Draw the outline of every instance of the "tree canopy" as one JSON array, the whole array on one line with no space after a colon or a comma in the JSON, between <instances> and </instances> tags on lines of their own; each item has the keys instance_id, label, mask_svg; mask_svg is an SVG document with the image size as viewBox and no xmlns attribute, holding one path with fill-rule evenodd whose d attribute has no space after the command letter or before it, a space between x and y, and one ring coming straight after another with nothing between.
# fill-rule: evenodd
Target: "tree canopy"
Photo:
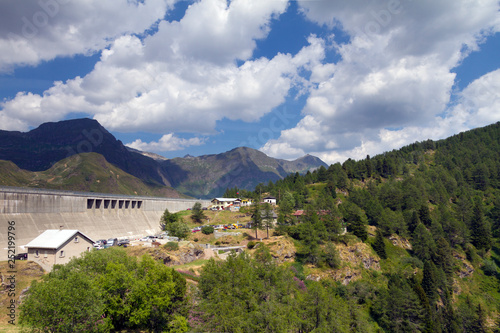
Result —
<instances>
[{"instance_id":1,"label":"tree canopy","mask_svg":"<svg viewBox=\"0 0 500 333\"><path fill-rule=\"evenodd\" d=\"M110 248L105 250L88 252L81 258L72 259L67 265L54 267L53 271L38 282L33 283L21 305L20 323L29 325L31 332L107 332L125 329L145 329L151 332L162 332L169 326L180 324L187 315L186 296L186 280L174 270L154 261L150 256L144 256L139 260L126 254L122 249Z\"/></svg>"}]
</instances>

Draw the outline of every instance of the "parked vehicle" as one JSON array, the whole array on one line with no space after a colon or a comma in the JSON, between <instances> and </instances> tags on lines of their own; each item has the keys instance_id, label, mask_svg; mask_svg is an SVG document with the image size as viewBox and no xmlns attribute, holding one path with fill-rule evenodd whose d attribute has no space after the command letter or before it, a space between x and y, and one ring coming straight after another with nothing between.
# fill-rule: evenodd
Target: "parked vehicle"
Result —
<instances>
[{"instance_id":1,"label":"parked vehicle","mask_svg":"<svg viewBox=\"0 0 500 333\"><path fill-rule=\"evenodd\" d=\"M117 245L120 246L127 247L130 243L129 239L121 239L120 241L119 239Z\"/></svg>"},{"instance_id":2,"label":"parked vehicle","mask_svg":"<svg viewBox=\"0 0 500 333\"><path fill-rule=\"evenodd\" d=\"M104 249L107 243L107 241L103 239L99 239L101 240L97 240L93 245L94 248L99 249Z\"/></svg>"},{"instance_id":3,"label":"parked vehicle","mask_svg":"<svg viewBox=\"0 0 500 333\"><path fill-rule=\"evenodd\" d=\"M19 253L15 255L14 259L17 260L27 260L28 256L28 253Z\"/></svg>"},{"instance_id":4,"label":"parked vehicle","mask_svg":"<svg viewBox=\"0 0 500 333\"><path fill-rule=\"evenodd\" d=\"M105 247L111 247L117 245L118 241L118 239L116 238L109 238L107 241L107 243Z\"/></svg>"},{"instance_id":5,"label":"parked vehicle","mask_svg":"<svg viewBox=\"0 0 500 333\"><path fill-rule=\"evenodd\" d=\"M147 242L153 241L155 238L155 236L146 236L142 238L141 237L140 241Z\"/></svg>"}]
</instances>

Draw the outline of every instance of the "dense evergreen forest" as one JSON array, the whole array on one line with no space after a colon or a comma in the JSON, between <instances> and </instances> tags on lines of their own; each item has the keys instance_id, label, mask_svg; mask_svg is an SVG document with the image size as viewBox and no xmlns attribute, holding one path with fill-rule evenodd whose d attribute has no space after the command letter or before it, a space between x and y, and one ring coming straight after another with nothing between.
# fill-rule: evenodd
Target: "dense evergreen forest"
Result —
<instances>
[{"instance_id":1,"label":"dense evergreen forest","mask_svg":"<svg viewBox=\"0 0 500 333\"><path fill-rule=\"evenodd\" d=\"M207 261L191 292L175 271L146 259L128 259L116 249L110 257L94 251L64 267L59 268L31 288L22 309L22 321L41 331L53 324L48 322L38 325L47 316L36 317L37 312L28 310L37 304L31 296L71 300L70 287L86 289L81 304L90 304L98 298L97 307L89 307L87 317L75 323L85 331L112 331L141 328L156 332L474 332L499 332L500 276L498 269L500 262L500 123L459 134L444 140L415 143L397 150L358 161L349 160L302 175L294 174L274 183L259 184L253 192L232 188L226 190L226 197L254 197L270 194L278 199L278 224L272 235L290 238L296 246L295 261L277 265L266 246L258 246L252 254L231 255L226 261ZM379 270L352 267L360 272L359 279L343 284L333 277L335 270L353 264L340 260L339 247L362 244L379 259ZM259 227L261 206L254 210L254 225ZM313 279L308 275L311 271L323 273L326 278ZM394 243L393 239L408 241L410 246L404 247ZM155 296L147 302L140 288ZM297 210L305 211L299 220L293 213ZM56 316L55 324L63 320Z\"/></svg>"},{"instance_id":2,"label":"dense evergreen forest","mask_svg":"<svg viewBox=\"0 0 500 333\"><path fill-rule=\"evenodd\" d=\"M359 304L382 329L391 332L482 332L497 329L496 319L500 304L498 265L500 261L500 248L497 243L500 234L500 123L458 134L445 140L418 142L394 151L359 161L349 160L310 172L303 176L296 173L274 183L259 184L253 193L244 193L256 198L263 192L278 198L280 225L275 233L288 235L300 243L297 259L303 264L334 268L339 265L334 248L334 243L345 242L349 235L339 235L344 227L362 241L370 244L383 261L387 258L386 247L388 236L395 234L409 240L412 246L411 250L392 255L382 277L366 279L351 285L338 287L334 294L349 302ZM460 286L460 268L465 259L474 266L476 275L466 285L469 290L456 291ZM291 214L299 209L305 210L306 214L299 224ZM368 237L367 226L376 226L376 237ZM241 190L229 188L226 194L230 195ZM413 269L409 275L406 269L408 262Z\"/></svg>"}]
</instances>

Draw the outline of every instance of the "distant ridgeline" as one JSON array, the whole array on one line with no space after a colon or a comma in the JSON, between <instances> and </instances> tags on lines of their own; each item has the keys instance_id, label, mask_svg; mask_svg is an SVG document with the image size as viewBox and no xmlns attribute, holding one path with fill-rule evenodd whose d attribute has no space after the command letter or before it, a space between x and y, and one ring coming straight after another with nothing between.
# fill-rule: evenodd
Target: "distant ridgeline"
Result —
<instances>
[{"instance_id":1,"label":"distant ridgeline","mask_svg":"<svg viewBox=\"0 0 500 333\"><path fill-rule=\"evenodd\" d=\"M37 187L84 191L91 191L121 194L133 194L175 197L188 196L199 198L210 198L221 196L227 187L235 186L251 191L259 183L279 180L292 173L303 173L327 165L316 157L307 155L294 161L274 159L255 149L240 147L221 154L169 159L153 154L132 149L125 146L95 120L87 119L70 120L43 124L37 128L26 133L0 130L0 185ZM19 168L7 164L1 160L10 161Z\"/></svg>"}]
</instances>

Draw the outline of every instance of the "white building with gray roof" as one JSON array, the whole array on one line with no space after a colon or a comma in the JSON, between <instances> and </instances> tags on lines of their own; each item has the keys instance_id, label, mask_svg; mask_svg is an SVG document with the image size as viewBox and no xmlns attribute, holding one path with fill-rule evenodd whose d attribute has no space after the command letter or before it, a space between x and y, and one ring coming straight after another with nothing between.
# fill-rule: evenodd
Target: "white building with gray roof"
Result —
<instances>
[{"instance_id":1,"label":"white building with gray roof","mask_svg":"<svg viewBox=\"0 0 500 333\"><path fill-rule=\"evenodd\" d=\"M68 230L52 229L45 231L25 246L28 250L28 260L31 260L37 263L47 271L51 271L53 266L57 264L66 264L74 257L80 256L84 252L92 250L94 241L83 233L77 230Z\"/></svg>"}]
</instances>

